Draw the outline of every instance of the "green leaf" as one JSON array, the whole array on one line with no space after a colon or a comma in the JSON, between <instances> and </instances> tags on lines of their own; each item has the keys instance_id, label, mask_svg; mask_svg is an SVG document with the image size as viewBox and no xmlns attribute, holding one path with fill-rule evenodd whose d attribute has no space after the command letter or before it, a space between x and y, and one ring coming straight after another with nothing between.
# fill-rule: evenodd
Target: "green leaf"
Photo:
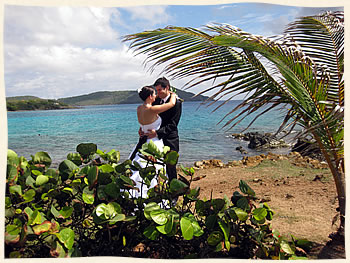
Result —
<instances>
[{"instance_id":1,"label":"green leaf","mask_svg":"<svg viewBox=\"0 0 350 263\"><path fill-rule=\"evenodd\" d=\"M179 157L179 154L175 151L169 151L171 152L167 152L166 156L165 154L164 163L167 164L172 165L176 165L178 161Z\"/></svg>"},{"instance_id":2,"label":"green leaf","mask_svg":"<svg viewBox=\"0 0 350 263\"><path fill-rule=\"evenodd\" d=\"M265 219L265 218L267 215L267 210L264 208L257 208L253 210L252 213L254 217L257 221L261 221L261 220Z\"/></svg>"},{"instance_id":3,"label":"green leaf","mask_svg":"<svg viewBox=\"0 0 350 263\"><path fill-rule=\"evenodd\" d=\"M246 211L249 211L250 209L250 207L248 199L245 197L241 197L243 198L240 198L237 202L236 206Z\"/></svg>"},{"instance_id":4,"label":"green leaf","mask_svg":"<svg viewBox=\"0 0 350 263\"><path fill-rule=\"evenodd\" d=\"M51 228L52 225L50 221L44 221L42 224L34 226L33 229L34 233L37 235L39 235L45 232L48 232Z\"/></svg>"},{"instance_id":5,"label":"green leaf","mask_svg":"<svg viewBox=\"0 0 350 263\"><path fill-rule=\"evenodd\" d=\"M9 185L15 184L17 182L18 178L18 172L17 167L16 167L12 165L7 165L7 180Z\"/></svg>"},{"instance_id":6,"label":"green leaf","mask_svg":"<svg viewBox=\"0 0 350 263\"><path fill-rule=\"evenodd\" d=\"M153 221L159 225L163 225L167 223L168 221L168 214L165 210L161 209L159 210L155 210L150 212L150 215Z\"/></svg>"},{"instance_id":7,"label":"green leaf","mask_svg":"<svg viewBox=\"0 0 350 263\"><path fill-rule=\"evenodd\" d=\"M93 204L95 199L94 196L95 196L94 194L94 190L90 190L88 186L84 188L83 191L82 197L84 202L87 204Z\"/></svg>"},{"instance_id":8,"label":"green leaf","mask_svg":"<svg viewBox=\"0 0 350 263\"><path fill-rule=\"evenodd\" d=\"M211 202L211 204L213 208L215 213L217 213L223 209L226 203L224 199L212 199Z\"/></svg>"},{"instance_id":9,"label":"green leaf","mask_svg":"<svg viewBox=\"0 0 350 263\"><path fill-rule=\"evenodd\" d=\"M104 189L104 192L108 195L113 198L117 198L120 194L120 189L116 183L112 182L112 183L107 184Z\"/></svg>"},{"instance_id":10,"label":"green leaf","mask_svg":"<svg viewBox=\"0 0 350 263\"><path fill-rule=\"evenodd\" d=\"M58 217L63 218L68 218L72 215L73 211L73 207L66 206L62 208L59 212L60 216Z\"/></svg>"},{"instance_id":11,"label":"green leaf","mask_svg":"<svg viewBox=\"0 0 350 263\"><path fill-rule=\"evenodd\" d=\"M124 175L121 175L120 178L124 182L128 185L133 186L134 185L132 179L131 179L128 177Z\"/></svg>"},{"instance_id":12,"label":"green leaf","mask_svg":"<svg viewBox=\"0 0 350 263\"><path fill-rule=\"evenodd\" d=\"M218 223L221 229L224 234L224 238L226 242L227 241L229 240L230 232L230 228L229 224L228 224L222 220L219 220Z\"/></svg>"},{"instance_id":13,"label":"green leaf","mask_svg":"<svg viewBox=\"0 0 350 263\"><path fill-rule=\"evenodd\" d=\"M110 220L109 219L109 224L111 225L116 223L117 222L121 221L125 221L126 217L125 214L117 214L117 215Z\"/></svg>"},{"instance_id":14,"label":"green leaf","mask_svg":"<svg viewBox=\"0 0 350 263\"><path fill-rule=\"evenodd\" d=\"M87 179L88 179L89 187L90 190L94 187L97 182L98 178L98 167L96 166L94 166L90 168L88 172Z\"/></svg>"},{"instance_id":15,"label":"green leaf","mask_svg":"<svg viewBox=\"0 0 350 263\"><path fill-rule=\"evenodd\" d=\"M25 201L29 202L33 200L36 194L35 190L34 189L30 189L24 193L23 196L22 196Z\"/></svg>"},{"instance_id":16,"label":"green leaf","mask_svg":"<svg viewBox=\"0 0 350 263\"><path fill-rule=\"evenodd\" d=\"M9 191L11 194L15 194L16 193L21 196L22 196L22 189L21 185L14 185L9 187Z\"/></svg>"},{"instance_id":17,"label":"green leaf","mask_svg":"<svg viewBox=\"0 0 350 263\"><path fill-rule=\"evenodd\" d=\"M153 211L159 210L161 209L159 205L158 204L154 202L151 202L147 204L144 209L144 214L146 218L146 219L151 220L152 220L152 218L150 214Z\"/></svg>"},{"instance_id":18,"label":"green leaf","mask_svg":"<svg viewBox=\"0 0 350 263\"><path fill-rule=\"evenodd\" d=\"M206 225L208 229L213 229L217 221L217 216L213 214L211 215L210 215L206 218L205 222L205 226Z\"/></svg>"},{"instance_id":19,"label":"green leaf","mask_svg":"<svg viewBox=\"0 0 350 263\"><path fill-rule=\"evenodd\" d=\"M143 233L148 239L152 240L156 240L158 238L159 234L159 233L156 228L155 226L151 225L147 227L146 227Z\"/></svg>"},{"instance_id":20,"label":"green leaf","mask_svg":"<svg viewBox=\"0 0 350 263\"><path fill-rule=\"evenodd\" d=\"M233 209L237 216L240 221L246 221L248 219L248 215L247 212L246 212L240 208L234 207Z\"/></svg>"},{"instance_id":21,"label":"green leaf","mask_svg":"<svg viewBox=\"0 0 350 263\"><path fill-rule=\"evenodd\" d=\"M26 215L29 215L28 222L29 225L41 224L42 220L42 218L41 214L38 210L34 210L30 215L28 214ZM26 208L24 211L26 212Z\"/></svg>"},{"instance_id":22,"label":"green leaf","mask_svg":"<svg viewBox=\"0 0 350 263\"><path fill-rule=\"evenodd\" d=\"M57 257L61 258L66 257L66 253L62 245L57 241L56 240L56 244L51 248L50 253L53 257Z\"/></svg>"},{"instance_id":23,"label":"green leaf","mask_svg":"<svg viewBox=\"0 0 350 263\"><path fill-rule=\"evenodd\" d=\"M282 250L288 254L294 254L294 252L287 241L283 240L282 239L281 246L280 244Z\"/></svg>"},{"instance_id":24,"label":"green leaf","mask_svg":"<svg viewBox=\"0 0 350 263\"><path fill-rule=\"evenodd\" d=\"M34 155L33 160L33 162L36 164L43 164L48 167L50 166L52 162L51 158L48 154L47 152L38 152Z\"/></svg>"},{"instance_id":25,"label":"green leaf","mask_svg":"<svg viewBox=\"0 0 350 263\"><path fill-rule=\"evenodd\" d=\"M33 170L31 171L33 175L37 176L42 175L42 172L38 170Z\"/></svg>"},{"instance_id":26,"label":"green leaf","mask_svg":"<svg viewBox=\"0 0 350 263\"><path fill-rule=\"evenodd\" d=\"M14 244L19 242L20 240L20 235L12 235L8 233L5 232L5 243L8 244Z\"/></svg>"},{"instance_id":27,"label":"green leaf","mask_svg":"<svg viewBox=\"0 0 350 263\"><path fill-rule=\"evenodd\" d=\"M39 186L40 186L47 183L49 180L49 178L45 175L39 175L38 177L37 175L36 181L36 185Z\"/></svg>"},{"instance_id":28,"label":"green leaf","mask_svg":"<svg viewBox=\"0 0 350 263\"><path fill-rule=\"evenodd\" d=\"M170 192L174 193L178 192L183 191L183 190L188 188L188 185L181 181L177 179L172 179L170 183Z\"/></svg>"},{"instance_id":29,"label":"green leaf","mask_svg":"<svg viewBox=\"0 0 350 263\"><path fill-rule=\"evenodd\" d=\"M70 153L67 155L67 159L71 161L75 164L79 166L82 164L82 158L80 154L78 153Z\"/></svg>"},{"instance_id":30,"label":"green leaf","mask_svg":"<svg viewBox=\"0 0 350 263\"><path fill-rule=\"evenodd\" d=\"M68 250L72 249L74 242L74 236L75 238L74 232L73 230L69 228L65 228L60 231L58 235L59 240L60 240Z\"/></svg>"},{"instance_id":31,"label":"green leaf","mask_svg":"<svg viewBox=\"0 0 350 263\"><path fill-rule=\"evenodd\" d=\"M190 240L192 239L194 234L194 230L192 225L191 220L185 217L182 217L180 221L180 225L182 234L185 240Z\"/></svg>"},{"instance_id":32,"label":"green leaf","mask_svg":"<svg viewBox=\"0 0 350 263\"><path fill-rule=\"evenodd\" d=\"M104 165L99 166L99 170L104 173L113 173L115 171L113 167L111 165L107 164L102 164Z\"/></svg>"},{"instance_id":33,"label":"green leaf","mask_svg":"<svg viewBox=\"0 0 350 263\"><path fill-rule=\"evenodd\" d=\"M252 195L250 196L255 196L255 193L249 186L245 181L241 180L240 179L239 186L240 190L245 194Z\"/></svg>"},{"instance_id":34,"label":"green leaf","mask_svg":"<svg viewBox=\"0 0 350 263\"><path fill-rule=\"evenodd\" d=\"M164 234L168 234L172 231L174 223L173 225L173 216L170 216L167 222L165 223L167 224L156 226L156 228L160 233Z\"/></svg>"},{"instance_id":35,"label":"green leaf","mask_svg":"<svg viewBox=\"0 0 350 263\"><path fill-rule=\"evenodd\" d=\"M32 186L30 187L36 188L34 186L35 180L29 175L26 179L26 185L28 186Z\"/></svg>"},{"instance_id":36,"label":"green leaf","mask_svg":"<svg viewBox=\"0 0 350 263\"><path fill-rule=\"evenodd\" d=\"M8 234L16 236L17 235L21 232L22 228L22 226L20 225L14 224L10 224L12 225L7 225L6 227L6 231Z\"/></svg>"},{"instance_id":37,"label":"green leaf","mask_svg":"<svg viewBox=\"0 0 350 263\"><path fill-rule=\"evenodd\" d=\"M16 159L18 158L18 156L16 152L10 149L8 149L7 152L7 160Z\"/></svg>"},{"instance_id":38,"label":"green leaf","mask_svg":"<svg viewBox=\"0 0 350 263\"><path fill-rule=\"evenodd\" d=\"M69 160L63 160L65 161L61 162L58 169L59 169L60 174L62 174L64 178L65 179L69 177L69 175L71 175L73 171L77 170L79 168L76 164Z\"/></svg>"},{"instance_id":39,"label":"green leaf","mask_svg":"<svg viewBox=\"0 0 350 263\"><path fill-rule=\"evenodd\" d=\"M211 246L215 246L219 244L223 239L223 234L219 231L212 231L214 232L210 233L207 239L208 244Z\"/></svg>"},{"instance_id":40,"label":"green leaf","mask_svg":"<svg viewBox=\"0 0 350 263\"><path fill-rule=\"evenodd\" d=\"M112 162L113 163L118 163L120 159L120 152L113 149L111 151L107 153L107 157L108 161Z\"/></svg>"},{"instance_id":41,"label":"green leaf","mask_svg":"<svg viewBox=\"0 0 350 263\"><path fill-rule=\"evenodd\" d=\"M11 198L7 196L5 198L5 208L9 208L13 206L12 205Z\"/></svg>"},{"instance_id":42,"label":"green leaf","mask_svg":"<svg viewBox=\"0 0 350 263\"><path fill-rule=\"evenodd\" d=\"M96 153L97 149L97 145L92 143L82 143L78 145L77 144L76 151L79 153L84 157L88 156L92 154Z\"/></svg>"},{"instance_id":43,"label":"green leaf","mask_svg":"<svg viewBox=\"0 0 350 263\"><path fill-rule=\"evenodd\" d=\"M50 212L55 216L53 217L58 218L60 215L60 213L52 204L51 207Z\"/></svg>"}]
</instances>

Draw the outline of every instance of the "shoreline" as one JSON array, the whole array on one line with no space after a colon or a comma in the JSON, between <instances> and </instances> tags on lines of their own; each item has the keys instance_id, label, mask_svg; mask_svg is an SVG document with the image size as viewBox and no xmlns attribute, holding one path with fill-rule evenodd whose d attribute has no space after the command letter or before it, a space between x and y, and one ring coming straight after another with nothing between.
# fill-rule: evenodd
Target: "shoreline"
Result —
<instances>
[{"instance_id":1,"label":"shoreline","mask_svg":"<svg viewBox=\"0 0 350 263\"><path fill-rule=\"evenodd\" d=\"M258 165L265 160L276 161L283 160L287 160L293 164L300 167L310 168L317 169L327 169L328 165L325 161L321 161L308 156L303 156L298 152L291 152L287 154L277 154L270 152L266 154L255 155L251 156L243 156L241 160L237 160L229 161L226 163L219 159L213 159L197 161L194 162L192 167L196 170L202 169L215 168L243 167L252 167Z\"/></svg>"}]
</instances>

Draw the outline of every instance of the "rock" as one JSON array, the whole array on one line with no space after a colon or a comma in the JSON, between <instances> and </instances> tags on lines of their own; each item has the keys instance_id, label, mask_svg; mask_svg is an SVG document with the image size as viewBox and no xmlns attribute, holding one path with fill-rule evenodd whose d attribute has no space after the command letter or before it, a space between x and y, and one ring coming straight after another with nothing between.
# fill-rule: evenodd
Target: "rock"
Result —
<instances>
[{"instance_id":1,"label":"rock","mask_svg":"<svg viewBox=\"0 0 350 263\"><path fill-rule=\"evenodd\" d=\"M311 141L304 138L299 138L292 148L292 151L299 152L302 156L306 156L311 157L314 159L318 159L322 160L323 158L323 156L316 142L312 140Z\"/></svg>"},{"instance_id":2,"label":"rock","mask_svg":"<svg viewBox=\"0 0 350 263\"><path fill-rule=\"evenodd\" d=\"M203 162L201 161L196 161L194 164L195 167L199 167L203 166Z\"/></svg>"},{"instance_id":3,"label":"rock","mask_svg":"<svg viewBox=\"0 0 350 263\"><path fill-rule=\"evenodd\" d=\"M235 150L240 151L241 154L247 154L247 151L241 146L235 148L237 149Z\"/></svg>"}]
</instances>

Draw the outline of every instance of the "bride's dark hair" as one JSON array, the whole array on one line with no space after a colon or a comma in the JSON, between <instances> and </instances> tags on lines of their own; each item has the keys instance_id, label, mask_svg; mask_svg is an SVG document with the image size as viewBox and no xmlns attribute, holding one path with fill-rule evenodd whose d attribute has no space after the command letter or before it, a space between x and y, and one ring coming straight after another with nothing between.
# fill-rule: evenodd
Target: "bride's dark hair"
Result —
<instances>
[{"instance_id":1,"label":"bride's dark hair","mask_svg":"<svg viewBox=\"0 0 350 263\"><path fill-rule=\"evenodd\" d=\"M140 98L144 101L151 95L155 92L155 89L153 87L149 86L144 86L139 92L139 94Z\"/></svg>"}]
</instances>

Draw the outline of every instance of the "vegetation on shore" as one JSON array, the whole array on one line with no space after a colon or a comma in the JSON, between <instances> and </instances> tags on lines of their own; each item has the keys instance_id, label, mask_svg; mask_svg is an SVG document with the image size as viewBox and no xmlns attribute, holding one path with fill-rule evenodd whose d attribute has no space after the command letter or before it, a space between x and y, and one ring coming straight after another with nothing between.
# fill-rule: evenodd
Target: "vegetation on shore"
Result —
<instances>
[{"instance_id":1,"label":"vegetation on shore","mask_svg":"<svg viewBox=\"0 0 350 263\"><path fill-rule=\"evenodd\" d=\"M55 100L43 99L33 96L22 96L10 97L6 98L7 108L8 111L28 110L45 110L58 109L71 108L77 106L100 105L125 104L134 104L142 102L136 91L102 91L100 92L96 92L84 95L62 98ZM185 101L203 101L209 98L201 95L195 97L194 98L195 94L181 90L177 89L176 92L179 97Z\"/></svg>"},{"instance_id":2,"label":"vegetation on shore","mask_svg":"<svg viewBox=\"0 0 350 263\"><path fill-rule=\"evenodd\" d=\"M235 191L231 197L213 198L206 200L199 199L200 187L191 188L191 183L197 180L194 169L182 167L182 176L169 182L164 175L164 168L166 164L176 165L179 155L165 147L163 153L151 142L142 146L141 152L147 165L144 169L129 160L119 164L119 152L113 150L107 153L99 150L95 144L81 144L77 146L77 153L68 154L67 159L61 162L57 170L50 168L51 157L45 152L36 153L29 161L10 150L8 151L7 168L5 223L5 257L28 257L125 256L155 258L212 258L216 257L235 258L287 259L307 259L306 251L310 248L311 242L293 237L289 238L283 236L275 229L271 229L270 223L274 214L266 202L259 198L248 184L241 180L239 184L239 191ZM148 188L154 176L161 178L158 186L149 190L147 198L135 198L129 195L129 190L134 189L134 184L130 177L131 170L138 170ZM176 205L172 202L175 198L180 198ZM159 170L155 168L156 164L162 166Z\"/></svg>"},{"instance_id":3,"label":"vegetation on shore","mask_svg":"<svg viewBox=\"0 0 350 263\"><path fill-rule=\"evenodd\" d=\"M26 96L25 99L21 98L17 100L12 98L12 99L6 101L7 111L15 111L36 110L50 110L63 109L72 108L72 107L66 104L56 100L45 99L41 99L36 97L29 98L29 100Z\"/></svg>"}]
</instances>

